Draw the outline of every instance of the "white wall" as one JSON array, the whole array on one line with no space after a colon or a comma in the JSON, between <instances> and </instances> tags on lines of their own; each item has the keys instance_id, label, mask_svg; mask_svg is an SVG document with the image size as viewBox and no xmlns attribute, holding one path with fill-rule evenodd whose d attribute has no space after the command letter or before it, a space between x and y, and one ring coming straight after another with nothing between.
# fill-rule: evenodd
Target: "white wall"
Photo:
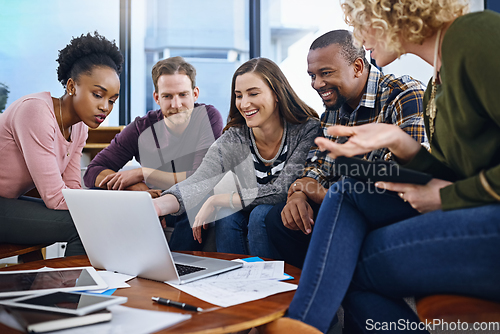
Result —
<instances>
[{"instance_id":1,"label":"white wall","mask_svg":"<svg viewBox=\"0 0 500 334\"><path fill-rule=\"evenodd\" d=\"M386 74L392 73L397 77L401 76L405 74L409 75L415 79L420 80L426 86L433 73L433 68L427 63L417 56L410 54L401 56L401 58L386 66L381 70Z\"/></svg>"}]
</instances>

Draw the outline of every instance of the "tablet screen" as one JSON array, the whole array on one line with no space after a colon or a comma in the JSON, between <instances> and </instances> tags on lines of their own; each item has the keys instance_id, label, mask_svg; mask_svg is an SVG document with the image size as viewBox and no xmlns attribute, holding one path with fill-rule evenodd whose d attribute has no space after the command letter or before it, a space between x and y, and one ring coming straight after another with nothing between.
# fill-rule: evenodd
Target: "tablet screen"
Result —
<instances>
[{"instance_id":1,"label":"tablet screen","mask_svg":"<svg viewBox=\"0 0 500 334\"><path fill-rule=\"evenodd\" d=\"M375 182L379 181L416 184L427 184L432 179L432 175L425 173L408 169L401 166L395 163L381 160L377 161L369 161L354 157L338 156L335 161L335 171L337 175L342 175L365 181Z\"/></svg>"},{"instance_id":2,"label":"tablet screen","mask_svg":"<svg viewBox=\"0 0 500 334\"><path fill-rule=\"evenodd\" d=\"M19 308L34 309L53 312L77 315L83 315L106 308L108 306L125 303L127 299L126 297L122 297L95 295L82 293L66 292L59 292L31 295L14 299L0 300L0 304L12 307Z\"/></svg>"},{"instance_id":3,"label":"tablet screen","mask_svg":"<svg viewBox=\"0 0 500 334\"><path fill-rule=\"evenodd\" d=\"M36 271L26 272L10 272L0 273L0 293L5 292L25 291L66 288L78 287L85 286L85 287L97 285L96 281L85 268L78 268L80 269L64 270Z\"/></svg>"},{"instance_id":4,"label":"tablet screen","mask_svg":"<svg viewBox=\"0 0 500 334\"><path fill-rule=\"evenodd\" d=\"M40 306L51 307L59 309L63 309L76 310L81 308L90 306L101 303L108 298L107 297L72 293L57 292L46 295L38 296L31 298L23 300L17 301L18 304L35 305Z\"/></svg>"}]
</instances>

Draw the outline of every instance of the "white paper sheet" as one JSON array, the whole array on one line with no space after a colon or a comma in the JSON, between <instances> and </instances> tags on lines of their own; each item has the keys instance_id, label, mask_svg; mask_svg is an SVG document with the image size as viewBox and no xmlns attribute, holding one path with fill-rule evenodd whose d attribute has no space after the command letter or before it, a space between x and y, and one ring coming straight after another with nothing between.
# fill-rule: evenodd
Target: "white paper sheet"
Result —
<instances>
[{"instance_id":1,"label":"white paper sheet","mask_svg":"<svg viewBox=\"0 0 500 334\"><path fill-rule=\"evenodd\" d=\"M226 307L263 298L275 294L288 291L292 291L296 289L298 285L273 280L215 281L199 280L191 283L180 285L169 284L182 291L205 301L222 307Z\"/></svg>"},{"instance_id":2,"label":"white paper sheet","mask_svg":"<svg viewBox=\"0 0 500 334\"><path fill-rule=\"evenodd\" d=\"M98 290L87 290L89 292L97 294L101 293L110 289L123 288L127 288L131 286L125 282L132 279L137 276L128 275L109 271L102 270L97 272L101 278L105 281L109 288ZM43 267L38 270L41 271L49 271L56 269L48 267Z\"/></svg>"},{"instance_id":3,"label":"white paper sheet","mask_svg":"<svg viewBox=\"0 0 500 334\"><path fill-rule=\"evenodd\" d=\"M97 271L97 272L100 276L105 281L109 288L105 289L88 291L94 293L101 293L107 290L111 289L122 288L127 288L131 286L125 282L127 281L136 277L137 276L133 276L109 271Z\"/></svg>"}]
</instances>

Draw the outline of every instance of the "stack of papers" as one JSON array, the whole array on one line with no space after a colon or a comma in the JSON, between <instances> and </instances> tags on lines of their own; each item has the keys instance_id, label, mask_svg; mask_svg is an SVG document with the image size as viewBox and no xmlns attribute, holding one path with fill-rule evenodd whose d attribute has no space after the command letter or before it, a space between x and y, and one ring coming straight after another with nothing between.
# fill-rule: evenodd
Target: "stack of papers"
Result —
<instances>
[{"instance_id":1,"label":"stack of papers","mask_svg":"<svg viewBox=\"0 0 500 334\"><path fill-rule=\"evenodd\" d=\"M133 276L114 272L108 271L96 271L99 275L106 283L108 285L108 289L99 290L85 291L88 293L110 295L115 292L116 288L127 288L131 286L125 282L132 279L137 276Z\"/></svg>"},{"instance_id":2,"label":"stack of papers","mask_svg":"<svg viewBox=\"0 0 500 334\"><path fill-rule=\"evenodd\" d=\"M205 301L222 307L226 307L243 303L263 298L278 293L295 290L298 285L278 281L291 278L284 273L284 261L264 261L248 262L241 260L236 260L244 263L243 267L221 274L181 285L169 284L182 291Z\"/></svg>"}]
</instances>

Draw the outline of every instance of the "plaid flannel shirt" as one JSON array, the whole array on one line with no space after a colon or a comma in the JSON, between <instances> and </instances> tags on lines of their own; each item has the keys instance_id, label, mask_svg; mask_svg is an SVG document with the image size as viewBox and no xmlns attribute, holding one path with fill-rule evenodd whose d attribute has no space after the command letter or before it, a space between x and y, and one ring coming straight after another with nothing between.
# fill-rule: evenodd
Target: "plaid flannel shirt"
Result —
<instances>
[{"instance_id":1,"label":"plaid flannel shirt","mask_svg":"<svg viewBox=\"0 0 500 334\"><path fill-rule=\"evenodd\" d=\"M397 125L416 140L428 148L428 142L425 132L423 117L423 106L422 102L425 86L420 82L406 75L397 78L392 74L385 75L372 65L370 71L366 90L357 108L349 113L344 110L345 105L336 111L325 111L321 117L321 125L318 135L336 141L335 137L327 135L327 128L333 125L345 125L352 126L370 123L387 123ZM317 146L313 146L308 154L302 177L309 177L315 179L324 187L328 189L339 177L335 175L334 160L328 156L326 152L321 152ZM368 160L373 161L381 159L389 160L392 156L385 147L368 153L363 157Z\"/></svg>"}]
</instances>

